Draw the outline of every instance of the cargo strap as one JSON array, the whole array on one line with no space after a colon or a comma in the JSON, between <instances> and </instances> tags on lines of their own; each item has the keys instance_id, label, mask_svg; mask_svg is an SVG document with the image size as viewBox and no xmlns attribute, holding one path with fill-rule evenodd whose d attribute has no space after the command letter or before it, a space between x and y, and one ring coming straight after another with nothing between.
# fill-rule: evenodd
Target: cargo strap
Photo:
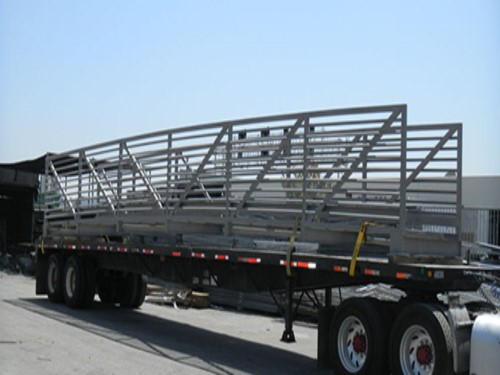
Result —
<instances>
[{"instance_id":1,"label":"cargo strap","mask_svg":"<svg viewBox=\"0 0 500 375\"><path fill-rule=\"evenodd\" d=\"M299 221L300 220L296 219L294 225L292 233L290 239L287 251L286 262L286 272L288 277L291 277L291 260L292 254L295 250L295 240L298 228Z\"/></svg>"},{"instance_id":2,"label":"cargo strap","mask_svg":"<svg viewBox=\"0 0 500 375\"><path fill-rule=\"evenodd\" d=\"M366 242L366 233L368 226L375 226L378 224L367 221L366 221L361 224L358 234L356 242L354 248L350 264L349 271L349 276L353 277L355 273L355 269L357 260L361 246L362 244Z\"/></svg>"}]
</instances>

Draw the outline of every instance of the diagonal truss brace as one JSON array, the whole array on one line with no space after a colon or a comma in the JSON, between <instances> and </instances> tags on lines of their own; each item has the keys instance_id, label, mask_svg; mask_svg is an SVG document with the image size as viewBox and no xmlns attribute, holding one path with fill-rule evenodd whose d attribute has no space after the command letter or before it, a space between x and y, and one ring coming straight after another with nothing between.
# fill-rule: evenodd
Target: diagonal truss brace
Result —
<instances>
[{"instance_id":1,"label":"diagonal truss brace","mask_svg":"<svg viewBox=\"0 0 500 375\"><path fill-rule=\"evenodd\" d=\"M163 209L162 201L160 195L147 176L142 165L137 159L130 151L126 144L124 147L132 162L135 168L139 174L149 192L150 192L159 208Z\"/></svg>"},{"instance_id":2,"label":"diagonal truss brace","mask_svg":"<svg viewBox=\"0 0 500 375\"><path fill-rule=\"evenodd\" d=\"M281 143L272 156L267 162L263 168L259 173L257 177L252 183L240 201L235 211L234 216L237 216L240 211L244 207L252 193L254 192L256 188L262 181L267 173L278 158L284 151L290 143L292 138L296 133L300 126L305 122L305 118L299 118L287 134L285 138Z\"/></svg>"},{"instance_id":3,"label":"diagonal truss brace","mask_svg":"<svg viewBox=\"0 0 500 375\"><path fill-rule=\"evenodd\" d=\"M349 171L345 172L340 180L334 185L329 193L325 197L322 202L315 211L315 215L309 219L312 220L318 217L326 208L328 204L336 193L340 190L345 183L350 177L373 148L380 140L382 137L402 112L399 108L393 111L392 113L379 130L377 134L373 136L373 137L367 145L359 155L352 163L350 167Z\"/></svg>"},{"instance_id":4,"label":"diagonal truss brace","mask_svg":"<svg viewBox=\"0 0 500 375\"><path fill-rule=\"evenodd\" d=\"M361 140L362 136L363 135L356 135L351 142L352 145L349 146L345 148L342 152L339 159L334 162L332 166L332 170L326 173L323 179L327 180L335 173L334 169L342 165L343 163L342 158L348 156L352 151L352 150L357 143Z\"/></svg>"},{"instance_id":5,"label":"diagonal truss brace","mask_svg":"<svg viewBox=\"0 0 500 375\"><path fill-rule=\"evenodd\" d=\"M212 156L216 149L220 144L223 138L226 134L229 127L229 124L222 127L220 132L214 141L213 145L210 148L199 165L196 171L192 176L182 195L175 205L173 209L173 214L175 214L178 209L186 199L188 195L191 191L196 180L200 180L199 176L200 176L211 156Z\"/></svg>"},{"instance_id":6,"label":"diagonal truss brace","mask_svg":"<svg viewBox=\"0 0 500 375\"><path fill-rule=\"evenodd\" d=\"M415 179L434 158L445 145L453 136L457 132L457 128L452 128L444 135L428 154L420 163L411 174L411 175L407 177L404 183L406 188L410 187L409 186ZM394 202L399 195L396 194L391 196L390 202Z\"/></svg>"},{"instance_id":7,"label":"diagonal truss brace","mask_svg":"<svg viewBox=\"0 0 500 375\"><path fill-rule=\"evenodd\" d=\"M76 217L76 211L71 201L67 195L65 190L62 184L59 176L52 162L50 160L49 162L49 167L54 176L63 196L65 200L69 206L74 217Z\"/></svg>"},{"instance_id":8,"label":"diagonal truss brace","mask_svg":"<svg viewBox=\"0 0 500 375\"><path fill-rule=\"evenodd\" d=\"M102 192L106 201L110 207L113 212L115 212L115 207L111 199L107 193L99 176L96 171L94 166L90 159L86 156L84 154L84 159L90 169L91 172L98 186Z\"/></svg>"},{"instance_id":9,"label":"diagonal truss brace","mask_svg":"<svg viewBox=\"0 0 500 375\"><path fill-rule=\"evenodd\" d=\"M196 176L196 180L199 185L201 188L206 199L212 202L212 200L210 195L206 189L204 185L199 177L199 175L195 174ZM185 165L188 171L192 173L193 171L191 167L190 167L187 159L180 153L180 158Z\"/></svg>"}]
</instances>

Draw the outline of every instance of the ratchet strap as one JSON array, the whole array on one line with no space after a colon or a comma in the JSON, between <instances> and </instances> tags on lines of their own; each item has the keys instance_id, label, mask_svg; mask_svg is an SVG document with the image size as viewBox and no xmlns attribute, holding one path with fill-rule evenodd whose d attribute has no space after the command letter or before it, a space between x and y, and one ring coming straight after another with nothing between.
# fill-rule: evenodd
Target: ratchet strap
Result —
<instances>
[{"instance_id":1,"label":"ratchet strap","mask_svg":"<svg viewBox=\"0 0 500 375\"><path fill-rule=\"evenodd\" d=\"M295 240L298 228L299 221L300 220L296 219L294 225L292 233L290 239L287 251L286 262L286 272L288 277L291 277L291 260L292 254L295 250Z\"/></svg>"},{"instance_id":2,"label":"ratchet strap","mask_svg":"<svg viewBox=\"0 0 500 375\"><path fill-rule=\"evenodd\" d=\"M367 222L369 221L364 221L361 225L358 234L356 242L354 248L350 264L349 271L349 276L353 277L355 273L355 268L360 249L362 244L366 242L366 231L368 226L374 226L378 224Z\"/></svg>"}]
</instances>

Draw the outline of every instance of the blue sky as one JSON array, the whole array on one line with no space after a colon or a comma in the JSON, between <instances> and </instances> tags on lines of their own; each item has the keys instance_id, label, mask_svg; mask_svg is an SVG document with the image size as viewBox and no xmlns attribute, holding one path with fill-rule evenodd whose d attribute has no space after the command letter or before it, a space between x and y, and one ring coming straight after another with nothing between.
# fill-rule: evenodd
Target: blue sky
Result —
<instances>
[{"instance_id":1,"label":"blue sky","mask_svg":"<svg viewBox=\"0 0 500 375\"><path fill-rule=\"evenodd\" d=\"M320 109L398 103L408 103L409 123L438 122L464 122L464 175L500 175L500 1L494 1L177 1L56 1L0 0L0 163L37 157L48 151L56 152L135 134L180 126L253 116Z\"/></svg>"}]
</instances>

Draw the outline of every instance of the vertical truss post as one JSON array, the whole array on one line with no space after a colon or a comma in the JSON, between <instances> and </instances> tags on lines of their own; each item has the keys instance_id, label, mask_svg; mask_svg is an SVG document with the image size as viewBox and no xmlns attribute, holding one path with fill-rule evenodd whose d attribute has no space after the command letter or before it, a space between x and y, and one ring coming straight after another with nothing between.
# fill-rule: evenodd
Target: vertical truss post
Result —
<instances>
[{"instance_id":1,"label":"vertical truss post","mask_svg":"<svg viewBox=\"0 0 500 375\"><path fill-rule=\"evenodd\" d=\"M401 130L400 139L401 145L400 168L400 214L399 212L400 220L400 229L401 237L399 245L399 251L404 251L405 239L404 241L407 224L407 217L406 196L407 184L406 186L407 172L407 109L406 105L401 108Z\"/></svg>"},{"instance_id":2,"label":"vertical truss post","mask_svg":"<svg viewBox=\"0 0 500 375\"><path fill-rule=\"evenodd\" d=\"M309 140L308 138L309 134L310 126L309 127L310 121L308 117L304 122L304 128L303 151L303 165L302 188L302 193L301 191L302 199L302 207L301 220L302 224L301 227L304 231L305 225L307 206L307 191L308 191L307 187L309 176L309 152L308 148L309 144ZM305 236L302 230L301 233L302 238Z\"/></svg>"},{"instance_id":3,"label":"vertical truss post","mask_svg":"<svg viewBox=\"0 0 500 375\"><path fill-rule=\"evenodd\" d=\"M44 176L45 176L43 183L44 185L44 208L45 212L43 222L43 235L44 237L48 236L48 215L47 215L49 208L48 200L49 182L49 158L48 154L46 154L45 159L45 172Z\"/></svg>"},{"instance_id":4,"label":"vertical truss post","mask_svg":"<svg viewBox=\"0 0 500 375\"><path fill-rule=\"evenodd\" d=\"M82 196L82 186L83 158L83 151L79 151L78 164L78 195L76 207L77 215L77 225L76 223L77 230L77 234L79 231L79 226L80 212Z\"/></svg>"},{"instance_id":5,"label":"vertical truss post","mask_svg":"<svg viewBox=\"0 0 500 375\"><path fill-rule=\"evenodd\" d=\"M166 211L165 214L168 215L169 208L170 204L171 196L170 197L171 191L171 178L172 156L172 135L171 131L168 135L167 152L167 161L166 182L166 190L165 207Z\"/></svg>"},{"instance_id":6,"label":"vertical truss post","mask_svg":"<svg viewBox=\"0 0 500 375\"><path fill-rule=\"evenodd\" d=\"M368 175L367 170L368 164L367 159L366 157L363 161L362 166L362 180L363 178L362 187L363 193L362 197L362 201L365 202L367 197L366 192L368 186L367 183L367 179ZM367 144L368 143L368 139L367 135L362 136L363 144Z\"/></svg>"},{"instance_id":7,"label":"vertical truss post","mask_svg":"<svg viewBox=\"0 0 500 375\"><path fill-rule=\"evenodd\" d=\"M225 188L224 192L225 196L225 204L226 208L224 230L226 236L230 236L232 231L230 220L230 202L231 182L232 178L231 167L232 155L231 148L232 150L233 132L233 126L231 125L227 131L227 139L225 153Z\"/></svg>"},{"instance_id":8,"label":"vertical truss post","mask_svg":"<svg viewBox=\"0 0 500 375\"><path fill-rule=\"evenodd\" d=\"M457 181L456 190L456 233L458 241L462 240L461 239L462 227L462 168L462 156L463 158L462 149L462 123L457 128L457 173L456 177Z\"/></svg>"},{"instance_id":9,"label":"vertical truss post","mask_svg":"<svg viewBox=\"0 0 500 375\"><path fill-rule=\"evenodd\" d=\"M122 192L123 186L123 158L124 154L125 142L123 141L119 143L118 165L117 180L117 201L116 206L118 211L117 231L121 233L121 223L120 219L122 208L123 190Z\"/></svg>"}]
</instances>

